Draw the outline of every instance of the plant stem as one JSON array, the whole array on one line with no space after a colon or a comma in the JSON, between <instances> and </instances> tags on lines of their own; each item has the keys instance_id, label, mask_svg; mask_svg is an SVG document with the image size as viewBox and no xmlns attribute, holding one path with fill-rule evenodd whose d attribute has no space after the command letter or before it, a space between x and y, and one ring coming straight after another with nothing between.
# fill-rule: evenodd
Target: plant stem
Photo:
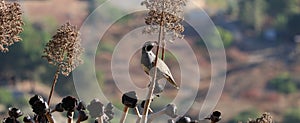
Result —
<instances>
[{"instance_id":1,"label":"plant stem","mask_svg":"<svg viewBox=\"0 0 300 123\"><path fill-rule=\"evenodd\" d=\"M141 117L141 115L138 109L138 107L135 107L135 111L137 116L137 120L136 123L140 123L142 115Z\"/></svg>"},{"instance_id":2,"label":"plant stem","mask_svg":"<svg viewBox=\"0 0 300 123\"><path fill-rule=\"evenodd\" d=\"M160 27L158 39L158 44L155 55L156 57L155 56L154 69L154 74L151 81L149 90L146 100L144 109L142 118L141 122L144 123L148 122L147 121L150 105L152 101L151 98L153 94L155 86L156 82L155 84L157 73L157 63L159 55L159 51L161 42L161 34L163 31L163 24L164 22L162 21L160 23ZM162 13L161 20L163 20L164 16L164 12L162 10Z\"/></svg>"},{"instance_id":3,"label":"plant stem","mask_svg":"<svg viewBox=\"0 0 300 123\"><path fill-rule=\"evenodd\" d=\"M68 118L67 123L73 123L73 120L74 112L71 112L70 118L68 115Z\"/></svg>"},{"instance_id":4,"label":"plant stem","mask_svg":"<svg viewBox=\"0 0 300 123\"><path fill-rule=\"evenodd\" d=\"M154 119L165 114L165 109L162 109L161 111L154 113L149 116L148 121L147 123L151 123Z\"/></svg>"},{"instance_id":5,"label":"plant stem","mask_svg":"<svg viewBox=\"0 0 300 123\"><path fill-rule=\"evenodd\" d=\"M51 98L53 93L53 92L55 88L55 84L56 85L60 70L58 67L57 69L53 79L51 90L49 95L48 102L47 102L50 107Z\"/></svg>"},{"instance_id":6,"label":"plant stem","mask_svg":"<svg viewBox=\"0 0 300 123\"><path fill-rule=\"evenodd\" d=\"M103 118L103 116L99 116L97 119L98 123L104 123Z\"/></svg>"},{"instance_id":7,"label":"plant stem","mask_svg":"<svg viewBox=\"0 0 300 123\"><path fill-rule=\"evenodd\" d=\"M164 21L165 21L164 18L165 14L164 16L165 6L165 1L163 0L162 3L163 1L162 15L161 20L162 20L160 24L161 29L162 27L161 33L162 31L162 54L161 59L164 60L165 56L165 44L166 46L165 36Z\"/></svg>"},{"instance_id":8,"label":"plant stem","mask_svg":"<svg viewBox=\"0 0 300 123\"><path fill-rule=\"evenodd\" d=\"M48 119L49 123L54 123L54 120L50 113L48 113L50 112L46 113L46 118Z\"/></svg>"},{"instance_id":9,"label":"plant stem","mask_svg":"<svg viewBox=\"0 0 300 123\"><path fill-rule=\"evenodd\" d=\"M162 44L162 54L161 59L164 60L165 56L165 48L166 44L165 37L164 27L163 28Z\"/></svg>"},{"instance_id":10,"label":"plant stem","mask_svg":"<svg viewBox=\"0 0 300 123\"><path fill-rule=\"evenodd\" d=\"M120 120L120 123L125 123L125 122L128 112L129 107L125 106L123 112L123 114Z\"/></svg>"},{"instance_id":11,"label":"plant stem","mask_svg":"<svg viewBox=\"0 0 300 123\"><path fill-rule=\"evenodd\" d=\"M80 121L82 116L80 114L80 112L77 120L76 123L80 123Z\"/></svg>"}]
</instances>

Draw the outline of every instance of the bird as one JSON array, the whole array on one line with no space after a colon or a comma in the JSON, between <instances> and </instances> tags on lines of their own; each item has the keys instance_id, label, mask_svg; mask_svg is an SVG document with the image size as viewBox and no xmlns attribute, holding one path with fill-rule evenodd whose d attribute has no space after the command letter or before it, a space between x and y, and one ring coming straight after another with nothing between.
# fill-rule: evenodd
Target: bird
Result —
<instances>
[{"instance_id":1,"label":"bird","mask_svg":"<svg viewBox=\"0 0 300 123\"><path fill-rule=\"evenodd\" d=\"M149 75L152 68L154 68L155 60L156 56L155 55L152 51L153 48L159 44L155 41L148 41L146 42L145 42L142 48L141 63L142 66L146 74ZM179 87L176 83L171 73L169 68L166 64L162 59L158 58L157 65L157 72L156 81L157 81L164 78L177 89L179 89Z\"/></svg>"}]
</instances>

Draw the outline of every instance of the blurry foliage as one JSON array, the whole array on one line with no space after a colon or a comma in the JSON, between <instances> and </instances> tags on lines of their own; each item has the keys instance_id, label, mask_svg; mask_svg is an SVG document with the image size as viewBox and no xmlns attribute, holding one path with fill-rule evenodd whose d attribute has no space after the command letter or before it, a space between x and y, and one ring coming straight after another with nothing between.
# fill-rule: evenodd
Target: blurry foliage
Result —
<instances>
[{"instance_id":1,"label":"blurry foliage","mask_svg":"<svg viewBox=\"0 0 300 123\"><path fill-rule=\"evenodd\" d=\"M197 41L197 44L201 46L204 45L209 45L213 48L222 48L224 45L224 48L227 48L231 46L233 42L234 38L233 40L233 34L228 30L222 27L218 26L217 27L215 31L211 33L211 36L209 36L209 40L208 44L206 44L201 40L202 41ZM222 42L219 41L219 38L218 36L219 34Z\"/></svg>"},{"instance_id":2,"label":"blurry foliage","mask_svg":"<svg viewBox=\"0 0 300 123\"><path fill-rule=\"evenodd\" d=\"M300 14L293 14L295 15L291 15L288 21L288 23L287 27L289 32L290 32L291 36L298 35L300 35L300 30L299 26L300 22Z\"/></svg>"},{"instance_id":3,"label":"blurry foliage","mask_svg":"<svg viewBox=\"0 0 300 123\"><path fill-rule=\"evenodd\" d=\"M107 1L108 0L88 0L88 11L91 15L92 12L97 12L93 14L98 15L96 16L90 16L92 23L93 21L102 20L109 20L116 19L116 17L122 17L124 14L124 12L118 8L112 5L110 5L102 6L102 8L100 12L99 9L96 11L95 11L99 5L100 5Z\"/></svg>"},{"instance_id":4,"label":"blurry foliage","mask_svg":"<svg viewBox=\"0 0 300 123\"><path fill-rule=\"evenodd\" d=\"M297 87L297 83L294 82L291 77L288 73L283 73L273 79L267 83L267 88L269 88L269 89L277 91L281 93L288 94L296 92L298 88Z\"/></svg>"},{"instance_id":5,"label":"blurry foliage","mask_svg":"<svg viewBox=\"0 0 300 123\"><path fill-rule=\"evenodd\" d=\"M206 0L206 5L211 9L215 9L211 11L220 10L218 11L222 10L220 11L226 11L224 10L228 9L229 4L228 6L228 0Z\"/></svg>"},{"instance_id":6,"label":"blurry foliage","mask_svg":"<svg viewBox=\"0 0 300 123\"><path fill-rule=\"evenodd\" d=\"M267 4L265 0L243 0L239 2L239 19L247 26L254 29L259 32L262 28L265 16L265 12Z\"/></svg>"},{"instance_id":7,"label":"blurry foliage","mask_svg":"<svg viewBox=\"0 0 300 123\"><path fill-rule=\"evenodd\" d=\"M16 79L25 80L40 81L49 85L52 80L52 74L48 74L54 72L54 68L50 66L41 58L43 51L43 49L47 41L51 38L51 34L55 31L56 25L56 21L50 18L46 18L41 22L37 22L33 23L26 19L24 19L24 30L21 34L23 41L12 46L10 52L4 54L0 54L0 64L2 64L0 71L0 77L9 78L7 77L15 76L18 78ZM63 81L64 86L60 85L58 85L57 89L60 94L73 94L73 87L71 77L66 78L59 78ZM66 84L69 86L65 86Z\"/></svg>"},{"instance_id":8,"label":"blurry foliage","mask_svg":"<svg viewBox=\"0 0 300 123\"><path fill-rule=\"evenodd\" d=\"M115 47L113 44L109 43L100 43L99 46L98 50L97 48L97 53L106 52L112 54L114 50L114 46Z\"/></svg>"},{"instance_id":9,"label":"blurry foliage","mask_svg":"<svg viewBox=\"0 0 300 123\"><path fill-rule=\"evenodd\" d=\"M0 90L0 104L2 104L6 106L6 107L15 106L21 106L19 107L27 105L27 101L21 93L17 91L10 90L6 88L1 87Z\"/></svg>"},{"instance_id":10,"label":"blurry foliage","mask_svg":"<svg viewBox=\"0 0 300 123\"><path fill-rule=\"evenodd\" d=\"M254 29L258 34L266 28L272 27L276 27L277 31L283 32L283 33L287 31L292 33L295 31L289 31L291 27L287 25L293 25L292 27L296 28L300 21L293 21L291 20L295 20L294 16L300 14L300 1L298 0L242 0L238 1L232 0L224 0L228 3L227 6L228 6L226 11L225 12L230 15L231 19L238 20L247 28L250 29ZM290 24L290 22L299 22L296 24ZM223 5L219 5L221 6L219 7L224 8ZM218 10L223 11L223 9Z\"/></svg>"},{"instance_id":11,"label":"blurry foliage","mask_svg":"<svg viewBox=\"0 0 300 123\"><path fill-rule=\"evenodd\" d=\"M91 13L100 5L107 0L87 0L89 4L88 5L88 12Z\"/></svg>"},{"instance_id":12,"label":"blurry foliage","mask_svg":"<svg viewBox=\"0 0 300 123\"><path fill-rule=\"evenodd\" d=\"M287 112L286 113L284 116L283 121L283 123L299 123L300 121L300 108L293 108L295 109L291 109Z\"/></svg>"},{"instance_id":13,"label":"blurry foliage","mask_svg":"<svg viewBox=\"0 0 300 123\"><path fill-rule=\"evenodd\" d=\"M233 38L233 34L229 31L221 27L217 27L217 28L219 32L225 48L227 48L231 46L232 44L234 39Z\"/></svg>"},{"instance_id":14,"label":"blurry foliage","mask_svg":"<svg viewBox=\"0 0 300 123\"><path fill-rule=\"evenodd\" d=\"M104 86L105 77L105 73L101 70L98 69L96 72L97 82L98 80L99 85L102 89L106 86Z\"/></svg>"},{"instance_id":15,"label":"blurry foliage","mask_svg":"<svg viewBox=\"0 0 300 123\"><path fill-rule=\"evenodd\" d=\"M45 41L49 40L50 38L50 34L42 29L42 25L38 24L32 24L30 21L26 20L25 19L25 24L24 29L25 29L23 33L21 33L21 36L24 41L25 42L20 42L22 43L22 47L26 53L30 54L29 57L31 60L35 61L40 59L41 58L42 50L43 52L43 47L46 43Z\"/></svg>"},{"instance_id":16,"label":"blurry foliage","mask_svg":"<svg viewBox=\"0 0 300 123\"><path fill-rule=\"evenodd\" d=\"M0 104L3 104L7 106L8 105L13 102L14 99L12 94L8 89L2 88L0 90Z\"/></svg>"},{"instance_id":17,"label":"blurry foliage","mask_svg":"<svg viewBox=\"0 0 300 123\"><path fill-rule=\"evenodd\" d=\"M227 122L230 123L234 123L243 122L247 122L249 118L252 118L253 119L259 116L258 113L259 112L255 109L251 109L249 110L243 111L236 116L232 118L232 119Z\"/></svg>"}]
</instances>

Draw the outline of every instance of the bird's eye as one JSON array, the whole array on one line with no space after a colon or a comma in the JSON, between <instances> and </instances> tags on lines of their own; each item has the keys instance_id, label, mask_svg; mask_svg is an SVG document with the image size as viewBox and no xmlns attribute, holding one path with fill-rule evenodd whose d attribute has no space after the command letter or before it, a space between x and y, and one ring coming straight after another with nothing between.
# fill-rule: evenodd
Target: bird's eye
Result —
<instances>
[{"instance_id":1,"label":"bird's eye","mask_svg":"<svg viewBox=\"0 0 300 123\"><path fill-rule=\"evenodd\" d=\"M151 51L153 47L154 46L146 46L146 51Z\"/></svg>"}]
</instances>

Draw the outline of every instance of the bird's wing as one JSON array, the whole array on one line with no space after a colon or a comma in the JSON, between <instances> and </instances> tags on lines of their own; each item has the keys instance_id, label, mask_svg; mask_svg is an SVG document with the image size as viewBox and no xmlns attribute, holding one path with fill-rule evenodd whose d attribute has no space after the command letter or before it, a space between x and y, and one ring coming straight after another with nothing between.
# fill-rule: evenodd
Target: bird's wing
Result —
<instances>
[{"instance_id":1,"label":"bird's wing","mask_svg":"<svg viewBox=\"0 0 300 123\"><path fill-rule=\"evenodd\" d=\"M145 73L149 75L149 70L143 63L142 65L143 69L145 72Z\"/></svg>"},{"instance_id":2,"label":"bird's wing","mask_svg":"<svg viewBox=\"0 0 300 123\"><path fill-rule=\"evenodd\" d=\"M162 75L174 86L178 89L179 88L176 83L171 73L169 68L165 63L165 62L160 59L158 59L158 61L157 66L159 67L157 67L160 72L164 74Z\"/></svg>"}]
</instances>

